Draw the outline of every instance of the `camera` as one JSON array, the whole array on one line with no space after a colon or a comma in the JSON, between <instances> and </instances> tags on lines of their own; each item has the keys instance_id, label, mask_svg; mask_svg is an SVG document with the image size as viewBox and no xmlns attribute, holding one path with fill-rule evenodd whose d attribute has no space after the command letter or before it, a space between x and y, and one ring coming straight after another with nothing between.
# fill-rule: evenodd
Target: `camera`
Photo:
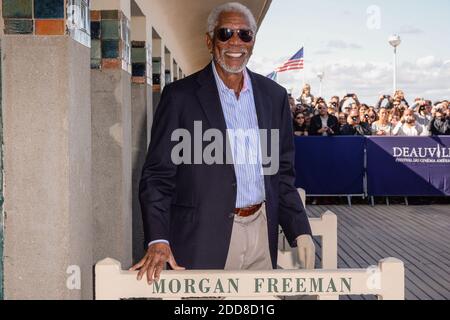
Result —
<instances>
[{"instance_id":1,"label":"camera","mask_svg":"<svg viewBox=\"0 0 450 320\"><path fill-rule=\"evenodd\" d=\"M352 116L352 120L355 122L358 121L359 118L355 116L353 118Z\"/></svg>"}]
</instances>

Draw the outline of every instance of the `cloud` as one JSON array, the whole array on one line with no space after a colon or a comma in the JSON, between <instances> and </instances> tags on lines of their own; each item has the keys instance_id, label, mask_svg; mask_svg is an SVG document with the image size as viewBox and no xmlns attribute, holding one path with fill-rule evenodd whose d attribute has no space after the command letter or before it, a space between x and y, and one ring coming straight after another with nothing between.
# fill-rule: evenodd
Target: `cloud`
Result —
<instances>
[{"instance_id":1,"label":"cloud","mask_svg":"<svg viewBox=\"0 0 450 320\"><path fill-rule=\"evenodd\" d=\"M416 62L417 65L421 68L438 68L442 67L447 63L433 56L427 56L425 57L419 58Z\"/></svg>"},{"instance_id":2,"label":"cloud","mask_svg":"<svg viewBox=\"0 0 450 320\"><path fill-rule=\"evenodd\" d=\"M359 44L351 43L341 40L332 40L323 44L323 49L320 49L314 52L314 54L319 55L328 55L333 53L338 50L355 49L361 49L363 48Z\"/></svg>"},{"instance_id":3,"label":"cloud","mask_svg":"<svg viewBox=\"0 0 450 320\"><path fill-rule=\"evenodd\" d=\"M354 43L349 43L342 40L332 40L327 43L326 43L325 47L329 49L359 49L363 48L359 45Z\"/></svg>"},{"instance_id":4,"label":"cloud","mask_svg":"<svg viewBox=\"0 0 450 320\"><path fill-rule=\"evenodd\" d=\"M314 51L314 54L317 55L326 55L331 54L334 52L331 50L327 49L324 49L320 50Z\"/></svg>"},{"instance_id":5,"label":"cloud","mask_svg":"<svg viewBox=\"0 0 450 320\"><path fill-rule=\"evenodd\" d=\"M306 70L305 78L312 86L313 94L318 94L319 81L316 74L320 71L325 71L325 76L323 87L323 95L328 98L334 95L342 96L348 93L357 93L362 101L371 105L375 104L377 97L382 94L392 94L392 64L387 62L373 62L346 60L338 60L316 68L311 62L305 62ZM399 66L398 75L398 87L404 90L408 100L412 100L416 97L424 97L434 101L450 98L450 60L443 60L433 56L426 56L413 61L406 61ZM294 88L294 95L299 94L303 81L302 71L294 71L279 74L278 79L279 83L287 88ZM264 60L264 64L260 64L262 61L252 61L250 68L257 72L267 66L268 60ZM262 74L269 74L270 70L264 69L269 72Z\"/></svg>"},{"instance_id":6,"label":"cloud","mask_svg":"<svg viewBox=\"0 0 450 320\"><path fill-rule=\"evenodd\" d=\"M399 33L402 34L419 34L423 33L423 30L413 26L409 25L405 25L401 27L400 28Z\"/></svg>"}]
</instances>

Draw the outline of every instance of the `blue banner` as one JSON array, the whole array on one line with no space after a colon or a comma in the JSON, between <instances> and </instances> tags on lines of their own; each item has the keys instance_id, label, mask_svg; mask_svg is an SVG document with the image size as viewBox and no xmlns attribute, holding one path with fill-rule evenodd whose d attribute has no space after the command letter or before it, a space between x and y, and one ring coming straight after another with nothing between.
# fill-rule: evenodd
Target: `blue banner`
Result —
<instances>
[{"instance_id":1,"label":"blue banner","mask_svg":"<svg viewBox=\"0 0 450 320\"><path fill-rule=\"evenodd\" d=\"M450 137L373 137L367 138L367 168L368 190L369 196L450 196Z\"/></svg>"},{"instance_id":2,"label":"blue banner","mask_svg":"<svg viewBox=\"0 0 450 320\"><path fill-rule=\"evenodd\" d=\"M365 137L347 137L295 137L296 153L295 161L296 175L296 187L305 189L308 195L359 195L364 194L364 185L363 181L364 173L364 153Z\"/></svg>"}]
</instances>

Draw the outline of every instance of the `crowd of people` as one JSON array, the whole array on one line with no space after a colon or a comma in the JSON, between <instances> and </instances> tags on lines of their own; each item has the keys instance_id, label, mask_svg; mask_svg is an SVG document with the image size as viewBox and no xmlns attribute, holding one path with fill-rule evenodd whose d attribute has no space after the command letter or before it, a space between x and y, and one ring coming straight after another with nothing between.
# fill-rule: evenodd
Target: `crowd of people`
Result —
<instances>
[{"instance_id":1,"label":"crowd of people","mask_svg":"<svg viewBox=\"0 0 450 320\"><path fill-rule=\"evenodd\" d=\"M356 94L348 94L341 98L335 95L327 102L321 97L314 97L311 93L311 88L308 84L303 87L301 96L297 99L289 95L289 101L293 119L294 132L296 136L333 136L338 135L351 136L356 135L365 136L369 135L384 136L427 136L450 135L450 109L448 100L434 102L421 98L416 98L413 103L408 103L402 90L395 91L394 96L386 95L380 96L375 106L371 106L360 102Z\"/></svg>"}]
</instances>

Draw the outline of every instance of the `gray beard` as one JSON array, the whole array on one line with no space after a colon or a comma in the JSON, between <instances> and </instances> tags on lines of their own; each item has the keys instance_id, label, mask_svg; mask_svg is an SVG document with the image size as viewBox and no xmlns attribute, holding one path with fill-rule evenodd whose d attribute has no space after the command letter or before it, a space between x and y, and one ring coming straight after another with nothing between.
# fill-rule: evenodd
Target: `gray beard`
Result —
<instances>
[{"instance_id":1,"label":"gray beard","mask_svg":"<svg viewBox=\"0 0 450 320\"><path fill-rule=\"evenodd\" d=\"M249 61L250 57L247 55L245 60L241 66L237 67L232 67L228 66L225 62L225 53L222 52L220 56L221 57L214 57L214 59L222 68L224 70L229 73L236 74L243 72L247 65Z\"/></svg>"}]
</instances>

